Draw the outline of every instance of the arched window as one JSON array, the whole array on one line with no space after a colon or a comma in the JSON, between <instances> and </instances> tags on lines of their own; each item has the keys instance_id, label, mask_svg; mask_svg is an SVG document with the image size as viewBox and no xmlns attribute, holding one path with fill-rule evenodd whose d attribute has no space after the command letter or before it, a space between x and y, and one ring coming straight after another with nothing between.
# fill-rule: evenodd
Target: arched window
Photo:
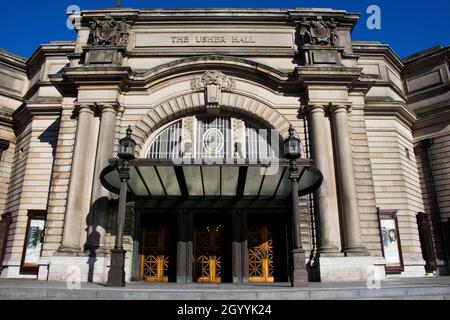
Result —
<instances>
[{"instance_id":1,"label":"arched window","mask_svg":"<svg viewBox=\"0 0 450 320\"><path fill-rule=\"evenodd\" d=\"M244 158L249 159L268 158L279 157L280 137L276 131L237 118L224 116L197 115L184 118L171 123L160 131L152 141L149 148L147 158L176 158L180 157L203 158Z\"/></svg>"},{"instance_id":2,"label":"arched window","mask_svg":"<svg viewBox=\"0 0 450 320\"><path fill-rule=\"evenodd\" d=\"M183 121L179 120L169 126L162 131L153 141L150 146L148 154L148 158L176 158L180 156L181 150L182 133L181 126Z\"/></svg>"}]
</instances>

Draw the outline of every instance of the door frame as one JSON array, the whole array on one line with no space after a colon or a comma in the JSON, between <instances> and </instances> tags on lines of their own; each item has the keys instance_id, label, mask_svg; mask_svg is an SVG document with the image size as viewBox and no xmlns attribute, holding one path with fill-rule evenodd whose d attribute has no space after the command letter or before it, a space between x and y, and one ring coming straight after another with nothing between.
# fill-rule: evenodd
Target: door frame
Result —
<instances>
[{"instance_id":1,"label":"door frame","mask_svg":"<svg viewBox=\"0 0 450 320\"><path fill-rule=\"evenodd\" d=\"M243 284L248 283L249 268L248 263L248 237L247 230L248 222L252 216L260 215L264 216L275 215L280 215L283 219L281 223L285 225L286 242L282 244L285 247L283 255L285 260L286 270L283 270L284 278L289 281L288 263L289 229L288 227L289 213L287 208L224 208L220 209L216 208L212 209L203 208L199 209L187 208L178 208L166 209L136 207L134 210L135 214L134 237L133 242L132 265L131 269L132 275L132 281L142 281L141 276L141 265L140 261L142 232L145 219L155 215L171 215L170 219L174 219L173 226L177 232L175 242L176 240L176 268L175 272L176 283L192 283L194 278L193 269L195 217L199 218L202 214L209 215L215 215L219 214L228 218L229 229L228 241L229 249L229 254L228 273L223 282L229 282Z\"/></svg>"}]
</instances>

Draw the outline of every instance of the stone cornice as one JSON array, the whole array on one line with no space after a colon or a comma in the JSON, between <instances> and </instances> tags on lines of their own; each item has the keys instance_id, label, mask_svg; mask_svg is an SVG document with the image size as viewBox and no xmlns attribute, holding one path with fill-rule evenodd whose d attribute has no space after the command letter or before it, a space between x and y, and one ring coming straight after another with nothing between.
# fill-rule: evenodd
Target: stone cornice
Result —
<instances>
[{"instance_id":1,"label":"stone cornice","mask_svg":"<svg viewBox=\"0 0 450 320\"><path fill-rule=\"evenodd\" d=\"M450 91L450 84L443 84L441 85L416 94L412 94L408 95L408 103L413 104L417 102L436 97L442 95L448 94ZM448 105L448 100L446 99L441 99L445 101L441 102L442 103L447 103ZM428 106L433 107L435 103ZM427 109L428 107L424 107L420 109Z\"/></svg>"},{"instance_id":2,"label":"stone cornice","mask_svg":"<svg viewBox=\"0 0 450 320\"><path fill-rule=\"evenodd\" d=\"M57 74L49 75L50 82L64 95L70 94L75 97L79 86L90 84L98 86L105 85L116 85L123 91L132 89L141 90L151 87L179 75L195 74L200 71L211 70L217 70L239 76L239 73L245 74L245 77L261 83L274 90L287 90L294 89L298 91L298 87L301 81L292 74L291 70L281 71L262 64L241 58L216 55L208 55L210 56L191 57L167 63L141 73L132 71L130 67L114 66L89 66L67 67Z\"/></svg>"},{"instance_id":3,"label":"stone cornice","mask_svg":"<svg viewBox=\"0 0 450 320\"><path fill-rule=\"evenodd\" d=\"M27 67L25 58L21 58L13 54L3 50L0 50L0 64L10 67L20 72L26 73L26 69Z\"/></svg>"},{"instance_id":4,"label":"stone cornice","mask_svg":"<svg viewBox=\"0 0 450 320\"><path fill-rule=\"evenodd\" d=\"M444 47L436 46L412 55L407 57L403 59L404 64L409 68L415 64L419 63L422 64L426 61L423 60L433 60L442 61L450 59L450 46Z\"/></svg>"},{"instance_id":5,"label":"stone cornice","mask_svg":"<svg viewBox=\"0 0 450 320\"><path fill-rule=\"evenodd\" d=\"M303 66L295 68L295 73L299 80L307 85L312 84L324 84L345 85L350 87L353 82L359 79L361 74L362 68L354 68L341 66L331 67L316 66L308 67Z\"/></svg>"},{"instance_id":6,"label":"stone cornice","mask_svg":"<svg viewBox=\"0 0 450 320\"><path fill-rule=\"evenodd\" d=\"M367 78L361 77L354 81L353 81L351 85L349 90L349 94L359 94L366 95L367 93L372 87L376 82L375 80Z\"/></svg>"},{"instance_id":7,"label":"stone cornice","mask_svg":"<svg viewBox=\"0 0 450 320\"><path fill-rule=\"evenodd\" d=\"M5 125L11 127L13 123L13 111L12 109L0 108L0 125Z\"/></svg>"},{"instance_id":8,"label":"stone cornice","mask_svg":"<svg viewBox=\"0 0 450 320\"><path fill-rule=\"evenodd\" d=\"M366 116L381 116L379 117L388 116L395 116L403 122L409 127L412 128L417 119L416 114L412 111L409 108L405 103L397 101L366 101L364 111Z\"/></svg>"},{"instance_id":9,"label":"stone cornice","mask_svg":"<svg viewBox=\"0 0 450 320\"><path fill-rule=\"evenodd\" d=\"M352 42L352 46L354 53L360 55L364 55L379 56L387 58L389 62L391 62L400 72L404 67L404 63L400 57L396 54L390 46L376 42Z\"/></svg>"},{"instance_id":10,"label":"stone cornice","mask_svg":"<svg viewBox=\"0 0 450 320\"><path fill-rule=\"evenodd\" d=\"M62 99L49 99L47 100L43 99L38 101L33 101L31 100L25 101L25 105L26 109L30 112L32 116L58 116L60 113L62 109L61 107Z\"/></svg>"},{"instance_id":11,"label":"stone cornice","mask_svg":"<svg viewBox=\"0 0 450 320\"><path fill-rule=\"evenodd\" d=\"M45 44L38 47L38 48L33 54L27 61L28 72L32 73L35 68L39 68L40 64L44 61L46 56L60 56L65 57L69 54L74 52L75 43L69 42L57 42L55 43Z\"/></svg>"},{"instance_id":12,"label":"stone cornice","mask_svg":"<svg viewBox=\"0 0 450 320\"><path fill-rule=\"evenodd\" d=\"M2 96L10 98L18 101L22 101L23 99L22 95L14 94L3 88L0 88L0 96Z\"/></svg>"},{"instance_id":13,"label":"stone cornice","mask_svg":"<svg viewBox=\"0 0 450 320\"><path fill-rule=\"evenodd\" d=\"M114 66L103 67L99 66L85 66L81 67L68 67L63 69L61 73L50 75L49 76L50 81L63 96L71 96L76 97L77 91L79 86L89 84L98 86L105 85L116 85L124 89L128 79L130 79L132 72L130 67Z\"/></svg>"},{"instance_id":14,"label":"stone cornice","mask_svg":"<svg viewBox=\"0 0 450 320\"><path fill-rule=\"evenodd\" d=\"M116 8L111 9L84 10L81 14L84 20L91 20L95 18L103 17L108 14L117 19L124 17L128 20L132 20L136 24L141 24L158 22L169 23L183 21L195 23L206 21L210 22L232 21L253 22L258 23L262 22L271 23L280 23L293 22L304 17L315 17L319 15L325 18L333 18L342 25L347 25L351 30L359 19L359 13L350 13L343 10L312 8L279 9L249 8L229 8L207 9L144 9Z\"/></svg>"},{"instance_id":15,"label":"stone cornice","mask_svg":"<svg viewBox=\"0 0 450 320\"><path fill-rule=\"evenodd\" d=\"M241 71L246 74L249 78L256 78L255 81L264 83L271 88L279 88L281 83L290 81L292 77L289 69L284 72L263 64L240 58L234 57L215 55L192 57L178 60L156 67L143 73L135 73L131 78L130 86L141 86L148 87L167 80L167 78L177 74L196 73L199 71L210 70L220 70L226 72L231 72L235 73Z\"/></svg>"},{"instance_id":16,"label":"stone cornice","mask_svg":"<svg viewBox=\"0 0 450 320\"><path fill-rule=\"evenodd\" d=\"M17 131L23 130L28 122L32 121L33 118L38 117L59 117L62 111L61 102L54 99L45 100L44 98L39 100L31 101L32 100L26 101L12 114L13 119L14 129Z\"/></svg>"},{"instance_id":17,"label":"stone cornice","mask_svg":"<svg viewBox=\"0 0 450 320\"><path fill-rule=\"evenodd\" d=\"M447 109L449 108L442 108L439 110L432 110L434 111L423 115L419 115L417 120L413 127L415 131L416 130L417 130L425 128L436 125L440 125L449 126L450 122L450 110Z\"/></svg>"},{"instance_id":18,"label":"stone cornice","mask_svg":"<svg viewBox=\"0 0 450 320\"><path fill-rule=\"evenodd\" d=\"M405 101L407 100L407 97L403 91L390 81L382 81L378 80L373 83L373 87L387 87L391 89L397 94Z\"/></svg>"}]
</instances>

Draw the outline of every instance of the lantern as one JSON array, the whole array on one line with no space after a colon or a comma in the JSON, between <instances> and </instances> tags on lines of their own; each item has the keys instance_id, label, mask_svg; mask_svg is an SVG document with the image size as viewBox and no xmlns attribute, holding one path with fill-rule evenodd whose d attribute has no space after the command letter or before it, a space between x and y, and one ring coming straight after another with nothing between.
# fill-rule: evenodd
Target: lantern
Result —
<instances>
[{"instance_id":1,"label":"lantern","mask_svg":"<svg viewBox=\"0 0 450 320\"><path fill-rule=\"evenodd\" d=\"M132 130L130 125L126 131L126 137L123 138L119 140L119 148L118 157L121 159L126 159L130 160L131 159L135 159L134 154L136 143L131 137Z\"/></svg>"},{"instance_id":2,"label":"lantern","mask_svg":"<svg viewBox=\"0 0 450 320\"><path fill-rule=\"evenodd\" d=\"M294 129L291 124L288 131L289 132L289 136L284 142L284 157L287 159L293 160L297 159L301 157L301 143L300 139L296 137L295 133L295 129Z\"/></svg>"}]
</instances>

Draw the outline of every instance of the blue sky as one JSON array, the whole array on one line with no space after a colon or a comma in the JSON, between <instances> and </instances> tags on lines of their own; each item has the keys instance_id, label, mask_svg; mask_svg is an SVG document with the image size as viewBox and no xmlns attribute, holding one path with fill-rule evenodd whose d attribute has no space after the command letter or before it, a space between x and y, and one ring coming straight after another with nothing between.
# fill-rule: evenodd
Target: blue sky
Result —
<instances>
[{"instance_id":1,"label":"blue sky","mask_svg":"<svg viewBox=\"0 0 450 320\"><path fill-rule=\"evenodd\" d=\"M426 1L412 0L306 0L280 0L276 1L262 0L234 0L208 1L200 0L192 1L164 0L122 0L122 7L143 8L205 8L209 7L222 8L284 8L307 7L344 9L348 11L361 13L361 17L352 35L354 40L378 41L389 44L401 58L437 44L450 45L450 27L448 26L450 10L450 0L430 0ZM77 5L82 9L89 9L114 7L114 0L46 0L34 1L15 0L17 1L2 0L0 26L0 47L29 58L40 44L55 40L74 40L75 32L66 28L66 13L68 5ZM369 30L366 26L366 21L368 17L366 10L369 5L378 5L381 9L381 30Z\"/></svg>"}]
</instances>

